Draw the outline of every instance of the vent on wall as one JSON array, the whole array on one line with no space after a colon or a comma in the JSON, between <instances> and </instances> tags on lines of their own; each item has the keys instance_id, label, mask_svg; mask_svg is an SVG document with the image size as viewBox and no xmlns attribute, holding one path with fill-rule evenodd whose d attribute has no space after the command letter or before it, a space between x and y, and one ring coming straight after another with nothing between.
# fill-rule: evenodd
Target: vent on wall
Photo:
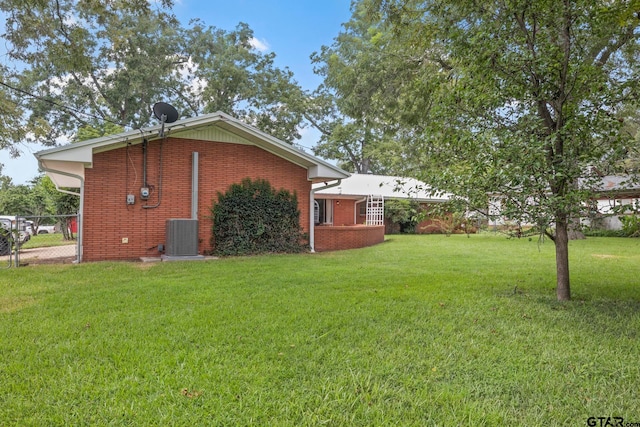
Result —
<instances>
[{"instance_id":1,"label":"vent on wall","mask_svg":"<svg viewBox=\"0 0 640 427\"><path fill-rule=\"evenodd\" d=\"M166 224L166 245L165 254L168 256L198 256L198 220L190 219L167 219Z\"/></svg>"}]
</instances>

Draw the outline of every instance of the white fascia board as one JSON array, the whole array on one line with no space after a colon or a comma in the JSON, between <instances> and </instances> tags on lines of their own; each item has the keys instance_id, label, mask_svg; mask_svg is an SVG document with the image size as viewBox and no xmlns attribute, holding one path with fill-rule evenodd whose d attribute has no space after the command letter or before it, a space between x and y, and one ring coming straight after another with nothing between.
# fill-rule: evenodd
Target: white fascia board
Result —
<instances>
[{"instance_id":1,"label":"white fascia board","mask_svg":"<svg viewBox=\"0 0 640 427\"><path fill-rule=\"evenodd\" d=\"M93 150L91 146L88 145L75 147L72 143L70 146L64 146L65 150L47 150L36 153L36 157L40 160L45 161L61 161L78 162L90 164L92 163Z\"/></svg>"},{"instance_id":2,"label":"white fascia board","mask_svg":"<svg viewBox=\"0 0 640 427\"><path fill-rule=\"evenodd\" d=\"M308 168L308 179L312 181L332 180L339 179L343 179L348 178L350 174L338 168L323 162L318 162L317 164Z\"/></svg>"}]
</instances>

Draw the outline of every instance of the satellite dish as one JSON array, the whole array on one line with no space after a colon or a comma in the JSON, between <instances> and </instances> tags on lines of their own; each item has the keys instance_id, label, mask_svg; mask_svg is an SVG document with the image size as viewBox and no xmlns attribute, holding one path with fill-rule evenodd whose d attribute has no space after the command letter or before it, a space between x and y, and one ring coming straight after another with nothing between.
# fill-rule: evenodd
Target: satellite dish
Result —
<instances>
[{"instance_id":1,"label":"satellite dish","mask_svg":"<svg viewBox=\"0 0 640 427\"><path fill-rule=\"evenodd\" d=\"M163 123L171 123L175 122L178 118L178 113L176 109L171 105L167 103L163 102L158 102L153 105L153 110L155 117Z\"/></svg>"},{"instance_id":2,"label":"satellite dish","mask_svg":"<svg viewBox=\"0 0 640 427\"><path fill-rule=\"evenodd\" d=\"M167 103L163 102L156 102L153 107L153 111L156 118L160 120L162 126L160 132L159 136L164 138L164 127L165 123L171 123L175 122L178 118L178 113L176 109L171 105Z\"/></svg>"}]
</instances>

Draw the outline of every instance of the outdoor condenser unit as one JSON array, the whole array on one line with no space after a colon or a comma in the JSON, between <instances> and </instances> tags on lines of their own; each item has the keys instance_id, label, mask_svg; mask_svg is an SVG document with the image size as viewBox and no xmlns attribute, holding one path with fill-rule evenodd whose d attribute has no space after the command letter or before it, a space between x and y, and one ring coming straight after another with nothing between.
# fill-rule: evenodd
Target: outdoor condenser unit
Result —
<instances>
[{"instance_id":1,"label":"outdoor condenser unit","mask_svg":"<svg viewBox=\"0 0 640 427\"><path fill-rule=\"evenodd\" d=\"M165 255L170 256L198 256L198 220L192 219L167 219L166 224L166 242Z\"/></svg>"}]
</instances>

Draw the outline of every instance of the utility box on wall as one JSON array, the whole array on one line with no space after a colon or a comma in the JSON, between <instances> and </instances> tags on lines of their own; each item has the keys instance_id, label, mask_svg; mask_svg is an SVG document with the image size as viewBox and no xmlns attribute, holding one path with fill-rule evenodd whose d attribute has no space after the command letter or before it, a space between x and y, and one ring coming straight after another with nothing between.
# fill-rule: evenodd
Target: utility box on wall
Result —
<instances>
[{"instance_id":1,"label":"utility box on wall","mask_svg":"<svg viewBox=\"0 0 640 427\"><path fill-rule=\"evenodd\" d=\"M166 224L166 243L165 254L168 256L198 256L198 220L192 219L167 219Z\"/></svg>"}]
</instances>

